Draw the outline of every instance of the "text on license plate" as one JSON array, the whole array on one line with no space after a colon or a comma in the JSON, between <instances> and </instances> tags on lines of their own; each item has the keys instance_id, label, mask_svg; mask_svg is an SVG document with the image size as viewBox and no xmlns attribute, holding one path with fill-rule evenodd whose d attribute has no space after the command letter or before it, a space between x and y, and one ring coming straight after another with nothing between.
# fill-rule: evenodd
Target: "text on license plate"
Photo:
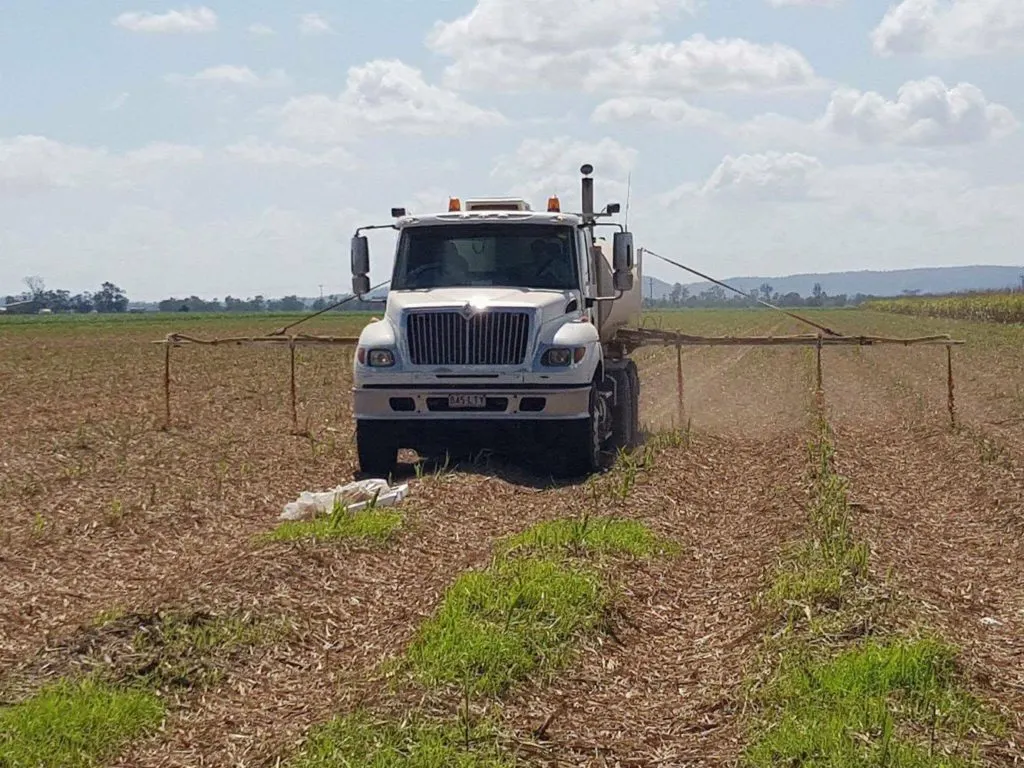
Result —
<instances>
[{"instance_id":1,"label":"text on license plate","mask_svg":"<svg viewBox=\"0 0 1024 768\"><path fill-rule=\"evenodd\" d=\"M474 408L482 408L486 407L486 396L481 394L451 394L448 398L448 406L453 409Z\"/></svg>"}]
</instances>

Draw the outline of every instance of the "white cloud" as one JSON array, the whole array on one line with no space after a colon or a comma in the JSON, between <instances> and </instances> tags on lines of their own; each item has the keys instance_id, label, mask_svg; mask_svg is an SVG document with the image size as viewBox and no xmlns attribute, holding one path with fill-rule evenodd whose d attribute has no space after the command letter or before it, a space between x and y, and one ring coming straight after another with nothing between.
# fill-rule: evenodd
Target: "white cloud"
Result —
<instances>
[{"instance_id":1,"label":"white cloud","mask_svg":"<svg viewBox=\"0 0 1024 768\"><path fill-rule=\"evenodd\" d=\"M560 196L564 210L579 209L580 168L585 162L594 166L596 207L603 207L603 201L625 203L626 181L637 160L639 151L607 137L595 142L580 141L564 136L551 139L529 139L522 142L513 154L497 158L491 176L508 184L507 193L524 196L537 208L543 205L551 194Z\"/></svg>"},{"instance_id":2,"label":"white cloud","mask_svg":"<svg viewBox=\"0 0 1024 768\"><path fill-rule=\"evenodd\" d=\"M682 99L676 98L662 99L654 97L636 96L625 96L608 100L598 105L592 113L591 118L596 123L635 121L643 123L663 123L687 127L701 127L708 128L727 125L730 119L722 113L696 107Z\"/></svg>"},{"instance_id":3,"label":"white cloud","mask_svg":"<svg viewBox=\"0 0 1024 768\"><path fill-rule=\"evenodd\" d=\"M141 148L120 154L112 153L104 148L76 146L56 141L43 136L27 135L0 140L0 194L8 191L24 193L59 188L67 189L102 186L121 187L139 182L154 171L196 162L203 159L203 151L195 147L166 143L152 143Z\"/></svg>"},{"instance_id":4,"label":"white cloud","mask_svg":"<svg viewBox=\"0 0 1024 768\"><path fill-rule=\"evenodd\" d=\"M471 105L452 92L426 83L419 70L396 60L377 60L349 70L345 89L338 97L316 94L293 98L278 110L281 121L280 132L289 137L311 142L340 143L353 140L369 130L387 130L420 135L452 135L470 127L483 127L501 125L506 121L500 113Z\"/></svg>"},{"instance_id":5,"label":"white cloud","mask_svg":"<svg viewBox=\"0 0 1024 768\"><path fill-rule=\"evenodd\" d=\"M696 107L679 98L625 97L610 100L598 106L591 115L593 122L602 123L634 120L710 130L746 144L826 147L837 139L854 141L865 146L882 145L933 148L982 143L1005 137L1019 129L1018 120L1008 108L988 101L983 92L972 84L962 83L949 87L938 77L909 81L901 86L894 102L875 92L864 92L845 87L834 91L822 117L806 122L772 113L760 115L745 121L735 121L721 113Z\"/></svg>"},{"instance_id":6,"label":"white cloud","mask_svg":"<svg viewBox=\"0 0 1024 768\"><path fill-rule=\"evenodd\" d=\"M147 145L140 149L127 152L122 156L127 164L139 167L151 166L160 164L179 165L201 162L205 156L202 149L191 146L169 143L157 142Z\"/></svg>"},{"instance_id":7,"label":"white cloud","mask_svg":"<svg viewBox=\"0 0 1024 768\"><path fill-rule=\"evenodd\" d=\"M204 6L197 8L187 7L181 10L171 10L164 13L140 12L124 12L113 20L115 25L133 32L148 33L206 33L215 31L218 26L218 15L209 8Z\"/></svg>"},{"instance_id":8,"label":"white cloud","mask_svg":"<svg viewBox=\"0 0 1024 768\"><path fill-rule=\"evenodd\" d=\"M349 169L354 168L354 160L349 151L336 147L321 153L310 153L291 147L264 142L254 137L247 138L224 149L229 158L257 165L272 166L290 166L302 168L326 168Z\"/></svg>"},{"instance_id":9,"label":"white cloud","mask_svg":"<svg viewBox=\"0 0 1024 768\"><path fill-rule=\"evenodd\" d=\"M891 101L874 92L863 93L854 89L844 88L835 92L821 122L823 129L870 144L898 144L916 146L932 146L981 142L1005 136L1017 129L1018 123L1011 111L1004 106L988 102L981 90L965 82L948 89L941 79L933 77L924 80L907 82L899 90L895 101Z\"/></svg>"},{"instance_id":10,"label":"white cloud","mask_svg":"<svg viewBox=\"0 0 1024 768\"><path fill-rule=\"evenodd\" d=\"M177 74L168 75L165 79L169 82L176 83L201 83L240 86L258 87L263 86L286 86L291 82L286 73L279 69L270 72L264 76L260 76L248 67L225 64L207 68L193 75L185 76Z\"/></svg>"},{"instance_id":11,"label":"white cloud","mask_svg":"<svg viewBox=\"0 0 1024 768\"><path fill-rule=\"evenodd\" d=\"M956 57L977 56L1024 51L1024 4L1019 0L904 0L890 8L870 36L875 52L883 56L906 54L924 54L937 57Z\"/></svg>"},{"instance_id":12,"label":"white cloud","mask_svg":"<svg viewBox=\"0 0 1024 768\"><path fill-rule=\"evenodd\" d=\"M255 37L265 37L272 36L276 34L275 30L269 25L262 23L252 23L247 29L248 35Z\"/></svg>"},{"instance_id":13,"label":"white cloud","mask_svg":"<svg viewBox=\"0 0 1024 768\"><path fill-rule=\"evenodd\" d=\"M0 191L30 191L43 188L76 187L85 179L97 173L103 168L108 156L103 150L67 145L42 136L26 135L7 139L0 139Z\"/></svg>"},{"instance_id":14,"label":"white cloud","mask_svg":"<svg viewBox=\"0 0 1024 768\"><path fill-rule=\"evenodd\" d=\"M822 173L822 162L816 158L800 153L769 152L762 154L746 154L735 157L727 156L696 191L702 197L723 197L739 201L763 201L798 200L806 198L810 192L813 180Z\"/></svg>"},{"instance_id":15,"label":"white cloud","mask_svg":"<svg viewBox=\"0 0 1024 768\"><path fill-rule=\"evenodd\" d=\"M428 43L434 50L457 58L497 46L507 45L535 52L552 52L612 46L622 41L649 38L659 33L662 21L677 15L679 11L694 12L696 3L691 0L480 0L468 14L450 22L437 22L428 38Z\"/></svg>"},{"instance_id":16,"label":"white cloud","mask_svg":"<svg viewBox=\"0 0 1024 768\"><path fill-rule=\"evenodd\" d=\"M642 244L672 257L674 244L685 243L685 262L724 275L771 275L861 269L892 269L904 267L964 263L965 254L984 253L987 263L1012 264L1019 261L1019 243L1024 235L1024 218L1018 214L1024 203L1024 185L979 185L967 173L949 168L902 161L864 165L834 165L800 153L766 152L725 158L705 179L684 184L657 199L658 205L638 205L630 220L636 232L643 233Z\"/></svg>"},{"instance_id":17,"label":"white cloud","mask_svg":"<svg viewBox=\"0 0 1024 768\"><path fill-rule=\"evenodd\" d=\"M299 32L304 35L309 36L314 36L334 33L331 25L325 18L318 14L314 13L305 13L300 17L299 26Z\"/></svg>"},{"instance_id":18,"label":"white cloud","mask_svg":"<svg viewBox=\"0 0 1024 768\"><path fill-rule=\"evenodd\" d=\"M767 0L768 4L773 7L805 7L809 6L830 8L837 7L845 2L845 0Z\"/></svg>"},{"instance_id":19,"label":"white cloud","mask_svg":"<svg viewBox=\"0 0 1024 768\"><path fill-rule=\"evenodd\" d=\"M636 91L677 94L689 90L742 90L807 86L815 82L813 68L799 52L784 45L762 45L739 39L710 40L699 34L677 43L651 43L663 30L664 23L682 12L694 13L699 3L669 0L479 0L473 10L452 22L438 22L426 41L430 48L453 59L445 74L445 84L461 89L539 90L557 88L609 91L637 95Z\"/></svg>"},{"instance_id":20,"label":"white cloud","mask_svg":"<svg viewBox=\"0 0 1024 768\"><path fill-rule=\"evenodd\" d=\"M131 95L129 92L122 92L105 106L106 111L117 111L124 107Z\"/></svg>"},{"instance_id":21,"label":"white cloud","mask_svg":"<svg viewBox=\"0 0 1024 768\"><path fill-rule=\"evenodd\" d=\"M663 43L635 46L623 45L599 59L585 81L588 90L670 95L688 91L762 91L814 87L820 85L811 65L803 55L791 47L779 44L763 45L736 38L711 40L701 35L695 35L680 43Z\"/></svg>"}]
</instances>

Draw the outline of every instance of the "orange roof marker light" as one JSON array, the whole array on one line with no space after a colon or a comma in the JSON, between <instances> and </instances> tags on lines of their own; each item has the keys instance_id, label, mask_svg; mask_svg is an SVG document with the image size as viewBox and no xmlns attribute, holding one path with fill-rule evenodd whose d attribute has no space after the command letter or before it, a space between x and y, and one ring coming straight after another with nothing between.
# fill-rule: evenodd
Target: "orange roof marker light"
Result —
<instances>
[{"instance_id":1,"label":"orange roof marker light","mask_svg":"<svg viewBox=\"0 0 1024 768\"><path fill-rule=\"evenodd\" d=\"M459 198L450 198L448 210L451 212L461 211L461 203Z\"/></svg>"},{"instance_id":2,"label":"orange roof marker light","mask_svg":"<svg viewBox=\"0 0 1024 768\"><path fill-rule=\"evenodd\" d=\"M560 202L558 196L553 196L548 199L547 206L547 212L560 212Z\"/></svg>"}]
</instances>

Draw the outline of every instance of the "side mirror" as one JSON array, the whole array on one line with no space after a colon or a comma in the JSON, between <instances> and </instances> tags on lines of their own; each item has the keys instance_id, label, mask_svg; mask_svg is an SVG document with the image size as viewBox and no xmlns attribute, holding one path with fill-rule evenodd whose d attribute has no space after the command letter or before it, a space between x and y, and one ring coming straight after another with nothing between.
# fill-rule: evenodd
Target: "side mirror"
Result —
<instances>
[{"instance_id":1,"label":"side mirror","mask_svg":"<svg viewBox=\"0 0 1024 768\"><path fill-rule=\"evenodd\" d=\"M368 275L355 275L352 279L352 285L353 293L360 298L369 293L371 287Z\"/></svg>"},{"instance_id":2,"label":"side mirror","mask_svg":"<svg viewBox=\"0 0 1024 768\"><path fill-rule=\"evenodd\" d=\"M368 276L370 271L368 238L364 235L357 235L352 238L351 245L351 268L353 277Z\"/></svg>"},{"instance_id":3,"label":"side mirror","mask_svg":"<svg viewBox=\"0 0 1024 768\"><path fill-rule=\"evenodd\" d=\"M614 272L630 271L634 265L633 236L632 232L616 232L613 237L613 268Z\"/></svg>"},{"instance_id":4,"label":"side mirror","mask_svg":"<svg viewBox=\"0 0 1024 768\"><path fill-rule=\"evenodd\" d=\"M616 291L628 292L633 289L634 279L632 269L634 265L633 238L632 232L616 232L613 237L613 285Z\"/></svg>"}]
</instances>

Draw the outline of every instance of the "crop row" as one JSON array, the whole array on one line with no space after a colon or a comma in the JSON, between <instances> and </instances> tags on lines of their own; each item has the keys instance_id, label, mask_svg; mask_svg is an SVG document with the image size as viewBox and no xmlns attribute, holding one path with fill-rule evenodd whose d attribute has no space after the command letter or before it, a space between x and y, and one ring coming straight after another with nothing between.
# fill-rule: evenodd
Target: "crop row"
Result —
<instances>
[{"instance_id":1,"label":"crop row","mask_svg":"<svg viewBox=\"0 0 1024 768\"><path fill-rule=\"evenodd\" d=\"M885 300L875 300L867 302L862 306L867 309L904 314L995 323L1024 323L1024 290L1008 293L991 293L941 297L913 297Z\"/></svg>"}]
</instances>

